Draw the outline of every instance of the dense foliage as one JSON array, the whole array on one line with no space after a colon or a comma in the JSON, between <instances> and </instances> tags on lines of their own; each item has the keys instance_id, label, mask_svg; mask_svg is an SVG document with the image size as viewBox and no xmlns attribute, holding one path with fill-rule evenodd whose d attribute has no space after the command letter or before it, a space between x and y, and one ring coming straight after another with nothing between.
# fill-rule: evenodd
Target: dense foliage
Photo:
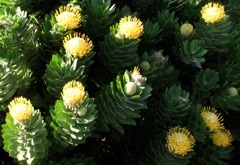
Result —
<instances>
[{"instance_id":1,"label":"dense foliage","mask_svg":"<svg viewBox=\"0 0 240 165\"><path fill-rule=\"evenodd\" d=\"M0 159L3 164L12 164L89 165L93 164L158 165L194 164L199 165L211 164L216 165L240 163L240 94L240 3L236 0L219 0L215 1L207 0L133 0L129 1L107 0L72 0L66 1L48 0L0 0L0 116L1 134L0 142L1 150Z\"/></svg>"}]
</instances>

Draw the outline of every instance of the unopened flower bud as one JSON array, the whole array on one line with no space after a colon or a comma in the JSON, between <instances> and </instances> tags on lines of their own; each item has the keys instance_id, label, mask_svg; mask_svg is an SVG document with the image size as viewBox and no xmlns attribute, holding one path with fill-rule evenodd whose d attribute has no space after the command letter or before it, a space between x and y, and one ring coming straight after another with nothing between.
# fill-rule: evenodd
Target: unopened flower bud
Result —
<instances>
[{"instance_id":1,"label":"unopened flower bud","mask_svg":"<svg viewBox=\"0 0 240 165\"><path fill-rule=\"evenodd\" d=\"M116 33L115 37L119 39L124 39L125 37L125 35L121 33L117 32L119 33Z\"/></svg>"},{"instance_id":2,"label":"unopened flower bud","mask_svg":"<svg viewBox=\"0 0 240 165\"><path fill-rule=\"evenodd\" d=\"M154 60L158 63L162 63L163 62L165 58L163 56L163 50L159 50L161 51L156 52L153 57Z\"/></svg>"},{"instance_id":3,"label":"unopened flower bud","mask_svg":"<svg viewBox=\"0 0 240 165\"><path fill-rule=\"evenodd\" d=\"M180 96L178 98L178 103L181 104L187 101L186 99Z\"/></svg>"},{"instance_id":4,"label":"unopened flower bud","mask_svg":"<svg viewBox=\"0 0 240 165\"><path fill-rule=\"evenodd\" d=\"M146 71L148 71L151 67L148 61L142 61L140 64L140 66L141 70Z\"/></svg>"},{"instance_id":5,"label":"unopened flower bud","mask_svg":"<svg viewBox=\"0 0 240 165\"><path fill-rule=\"evenodd\" d=\"M237 96L238 95L238 91L237 88L233 87L230 87L228 90L228 94L231 96Z\"/></svg>"},{"instance_id":6,"label":"unopened flower bud","mask_svg":"<svg viewBox=\"0 0 240 165\"><path fill-rule=\"evenodd\" d=\"M188 36L192 34L193 30L193 26L189 23L185 23L181 26L180 30L182 35L184 36Z\"/></svg>"},{"instance_id":7,"label":"unopened flower bud","mask_svg":"<svg viewBox=\"0 0 240 165\"><path fill-rule=\"evenodd\" d=\"M129 83L125 84L124 88L124 92L128 95L130 95L130 96L135 94L137 90L137 86L136 85L134 82L127 82Z\"/></svg>"}]
</instances>

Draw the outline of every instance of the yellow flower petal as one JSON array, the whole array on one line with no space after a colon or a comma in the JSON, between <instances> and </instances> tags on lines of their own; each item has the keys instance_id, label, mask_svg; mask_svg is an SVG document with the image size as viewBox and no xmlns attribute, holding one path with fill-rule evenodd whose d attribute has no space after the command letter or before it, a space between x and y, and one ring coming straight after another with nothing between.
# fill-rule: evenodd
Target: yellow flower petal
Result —
<instances>
[{"instance_id":1,"label":"yellow flower petal","mask_svg":"<svg viewBox=\"0 0 240 165\"><path fill-rule=\"evenodd\" d=\"M133 18L130 16L126 16L122 18L119 23L119 28L118 33L120 33L116 36L120 35L118 36L124 35L125 37L126 38L131 39L135 39L139 37L143 34L143 25L141 21L135 17Z\"/></svg>"},{"instance_id":2,"label":"yellow flower petal","mask_svg":"<svg viewBox=\"0 0 240 165\"><path fill-rule=\"evenodd\" d=\"M188 152L193 151L194 143L195 145L195 140L194 138L187 129L178 127L174 127L176 128L171 128L167 134L166 143L167 141L166 146L170 152L176 155L183 156L187 154Z\"/></svg>"},{"instance_id":3,"label":"yellow flower petal","mask_svg":"<svg viewBox=\"0 0 240 165\"><path fill-rule=\"evenodd\" d=\"M84 34L81 34L76 32L72 35L73 34L70 34L65 37L64 36L63 44L66 51L66 53L70 54L74 57L80 57L80 58L86 55L93 49L93 45L91 40Z\"/></svg>"},{"instance_id":4,"label":"yellow flower petal","mask_svg":"<svg viewBox=\"0 0 240 165\"><path fill-rule=\"evenodd\" d=\"M55 16L58 24L66 29L71 30L71 29L75 29L79 27L82 21L82 17L79 11L72 7L68 6L60 6L58 9L57 11L56 9Z\"/></svg>"},{"instance_id":5,"label":"yellow flower petal","mask_svg":"<svg viewBox=\"0 0 240 165\"><path fill-rule=\"evenodd\" d=\"M223 6L218 3L211 2L207 4L202 8L201 12L202 16L202 17L205 21L207 23L213 23L221 21L225 16L225 13L224 6Z\"/></svg>"},{"instance_id":6,"label":"yellow flower petal","mask_svg":"<svg viewBox=\"0 0 240 165\"><path fill-rule=\"evenodd\" d=\"M82 84L83 83L78 82L74 80L69 82L63 87L62 97L65 105L66 104L68 106L72 106L82 102L85 94L84 88Z\"/></svg>"},{"instance_id":7,"label":"yellow flower petal","mask_svg":"<svg viewBox=\"0 0 240 165\"><path fill-rule=\"evenodd\" d=\"M25 121L25 120L29 119L32 113L33 109L33 107L30 101L25 98L21 97L17 98L16 98L11 101L8 106L10 115L11 115L13 119L19 122Z\"/></svg>"}]
</instances>

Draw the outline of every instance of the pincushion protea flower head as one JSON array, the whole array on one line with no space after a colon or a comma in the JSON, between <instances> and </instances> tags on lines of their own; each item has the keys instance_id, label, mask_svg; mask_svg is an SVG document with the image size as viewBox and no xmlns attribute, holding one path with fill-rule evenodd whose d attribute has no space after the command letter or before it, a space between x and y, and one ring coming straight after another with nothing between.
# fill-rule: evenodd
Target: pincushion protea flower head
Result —
<instances>
[{"instance_id":1,"label":"pincushion protea flower head","mask_svg":"<svg viewBox=\"0 0 240 165\"><path fill-rule=\"evenodd\" d=\"M202 8L201 12L202 16L202 17L206 23L213 23L221 21L225 16L225 13L224 6L223 6L218 3L211 2L207 4Z\"/></svg>"},{"instance_id":2,"label":"pincushion protea flower head","mask_svg":"<svg viewBox=\"0 0 240 165\"><path fill-rule=\"evenodd\" d=\"M93 49L93 45L91 40L85 34L81 34L76 32L74 34L70 34L65 37L64 36L63 44L66 51L66 53L70 54L74 57L80 57L80 58L86 55Z\"/></svg>"},{"instance_id":3,"label":"pincushion protea flower head","mask_svg":"<svg viewBox=\"0 0 240 165\"><path fill-rule=\"evenodd\" d=\"M82 102L85 94L84 87L80 82L74 80L72 81L71 81L64 85L63 89L62 94L63 101L66 106L70 106L70 107L80 103Z\"/></svg>"},{"instance_id":4,"label":"pincushion protea flower head","mask_svg":"<svg viewBox=\"0 0 240 165\"><path fill-rule=\"evenodd\" d=\"M117 34L119 34L116 36L124 36L126 38L131 39L135 39L139 37L143 34L143 25L142 23L138 18L129 16L126 16L122 18L119 23L119 29Z\"/></svg>"},{"instance_id":5,"label":"pincushion protea flower head","mask_svg":"<svg viewBox=\"0 0 240 165\"><path fill-rule=\"evenodd\" d=\"M55 16L58 24L68 30L75 29L79 27L82 21L82 17L79 11L76 9L72 7L68 6L60 6L58 9L57 11L56 9Z\"/></svg>"},{"instance_id":6,"label":"pincushion protea flower head","mask_svg":"<svg viewBox=\"0 0 240 165\"><path fill-rule=\"evenodd\" d=\"M21 97L20 97L13 99L9 104L8 106L10 115L11 115L14 120L20 122L25 121L29 119L32 113L34 108L33 107L30 101L25 98Z\"/></svg>"},{"instance_id":7,"label":"pincushion protea flower head","mask_svg":"<svg viewBox=\"0 0 240 165\"><path fill-rule=\"evenodd\" d=\"M218 146L226 147L230 146L232 141L233 141L233 138L229 130L223 129L222 130L218 130L218 131L210 135L210 137L215 145Z\"/></svg>"},{"instance_id":8,"label":"pincushion protea flower head","mask_svg":"<svg viewBox=\"0 0 240 165\"><path fill-rule=\"evenodd\" d=\"M201 116L202 116L205 123L208 128L213 131L220 130L218 129L222 129L224 128L222 116L218 113L217 114L217 110L215 108L207 107L203 107L201 112Z\"/></svg>"},{"instance_id":9,"label":"pincushion protea flower head","mask_svg":"<svg viewBox=\"0 0 240 165\"><path fill-rule=\"evenodd\" d=\"M183 156L187 154L188 152L193 151L193 148L195 144L195 140L194 138L187 129L178 127L173 127L175 128L171 128L167 134L166 141L166 146L169 151L174 154L179 156Z\"/></svg>"}]
</instances>

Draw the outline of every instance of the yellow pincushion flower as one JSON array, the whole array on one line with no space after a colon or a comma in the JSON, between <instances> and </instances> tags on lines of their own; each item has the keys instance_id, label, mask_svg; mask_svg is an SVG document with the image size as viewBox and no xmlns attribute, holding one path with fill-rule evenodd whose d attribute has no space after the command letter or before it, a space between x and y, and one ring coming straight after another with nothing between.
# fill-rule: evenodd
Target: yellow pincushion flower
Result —
<instances>
[{"instance_id":1,"label":"yellow pincushion flower","mask_svg":"<svg viewBox=\"0 0 240 165\"><path fill-rule=\"evenodd\" d=\"M223 129L224 128L222 116L218 113L217 114L217 110L215 108L207 107L203 107L201 114L206 125L211 131L217 131L215 130Z\"/></svg>"},{"instance_id":2,"label":"yellow pincushion flower","mask_svg":"<svg viewBox=\"0 0 240 165\"><path fill-rule=\"evenodd\" d=\"M126 38L131 39L135 39L139 37L143 34L143 25L141 21L135 17L134 18L130 16L126 16L122 18L119 23L119 28L118 32L119 36L125 35L123 36Z\"/></svg>"},{"instance_id":3,"label":"yellow pincushion flower","mask_svg":"<svg viewBox=\"0 0 240 165\"><path fill-rule=\"evenodd\" d=\"M66 51L66 53L68 53L72 55L72 56L76 58L76 57L80 57L80 58L86 55L93 49L93 45L91 40L84 34L81 34L76 32L72 35L73 34L70 34L65 37L64 36L63 44Z\"/></svg>"},{"instance_id":4,"label":"yellow pincushion flower","mask_svg":"<svg viewBox=\"0 0 240 165\"><path fill-rule=\"evenodd\" d=\"M233 141L233 138L229 130L223 129L224 130L220 130L210 135L210 137L215 145L218 146L226 147L230 146L232 141Z\"/></svg>"},{"instance_id":5,"label":"yellow pincushion flower","mask_svg":"<svg viewBox=\"0 0 240 165\"><path fill-rule=\"evenodd\" d=\"M205 21L207 23L213 23L221 21L225 16L225 13L224 6L223 6L218 3L211 2L207 4L202 8L201 12L202 16L202 17Z\"/></svg>"},{"instance_id":6,"label":"yellow pincushion flower","mask_svg":"<svg viewBox=\"0 0 240 165\"><path fill-rule=\"evenodd\" d=\"M187 129L178 127L174 127L176 128L171 128L167 134L166 143L167 141L166 146L170 152L176 155L183 156L187 154L188 152L193 151L193 147L195 143L195 139L194 138Z\"/></svg>"},{"instance_id":7,"label":"yellow pincushion flower","mask_svg":"<svg viewBox=\"0 0 240 165\"><path fill-rule=\"evenodd\" d=\"M29 119L31 115L34 108L33 107L30 101L25 98L21 97L19 97L14 99L9 103L9 105L8 106L10 115L11 115L13 119L19 122L25 121L25 120Z\"/></svg>"},{"instance_id":8,"label":"yellow pincushion flower","mask_svg":"<svg viewBox=\"0 0 240 165\"><path fill-rule=\"evenodd\" d=\"M68 106L72 106L82 102L85 94L84 88L82 84L83 83L78 82L74 80L72 81L71 81L64 85L62 93L62 97L65 105L66 104Z\"/></svg>"},{"instance_id":9,"label":"yellow pincushion flower","mask_svg":"<svg viewBox=\"0 0 240 165\"><path fill-rule=\"evenodd\" d=\"M66 29L71 30L71 29L75 29L79 27L82 21L82 17L79 11L76 9L72 7L68 6L60 6L58 9L57 11L56 9L55 16L58 24Z\"/></svg>"}]
</instances>

